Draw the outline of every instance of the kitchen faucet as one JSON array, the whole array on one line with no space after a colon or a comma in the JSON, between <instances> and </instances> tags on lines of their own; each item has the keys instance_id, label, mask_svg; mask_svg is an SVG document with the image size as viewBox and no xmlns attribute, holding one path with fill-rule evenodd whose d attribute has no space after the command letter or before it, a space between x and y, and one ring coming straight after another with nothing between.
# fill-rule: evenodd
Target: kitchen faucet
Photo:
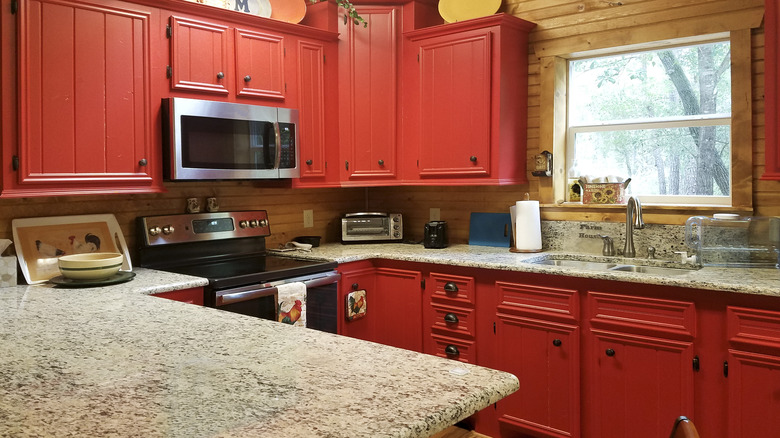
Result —
<instances>
[{"instance_id":1,"label":"kitchen faucet","mask_svg":"<svg viewBox=\"0 0 780 438\"><path fill-rule=\"evenodd\" d=\"M623 257L632 258L636 256L635 246L633 240L633 229L643 229L644 227L641 204L638 198L630 197L627 203L626 212L626 232L625 243L623 251Z\"/></svg>"}]
</instances>

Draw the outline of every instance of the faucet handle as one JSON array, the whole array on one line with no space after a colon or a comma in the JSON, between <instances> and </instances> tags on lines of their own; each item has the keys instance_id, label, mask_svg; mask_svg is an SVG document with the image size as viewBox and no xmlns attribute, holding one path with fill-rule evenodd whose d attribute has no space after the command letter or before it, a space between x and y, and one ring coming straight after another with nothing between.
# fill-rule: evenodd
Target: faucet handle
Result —
<instances>
[{"instance_id":1,"label":"faucet handle","mask_svg":"<svg viewBox=\"0 0 780 438\"><path fill-rule=\"evenodd\" d=\"M614 256L615 254L614 241L610 236L606 235L600 235L603 241L602 255L607 256Z\"/></svg>"},{"instance_id":2,"label":"faucet handle","mask_svg":"<svg viewBox=\"0 0 780 438\"><path fill-rule=\"evenodd\" d=\"M656 248L652 246L648 246L647 250L648 254L648 259L655 259Z\"/></svg>"}]
</instances>

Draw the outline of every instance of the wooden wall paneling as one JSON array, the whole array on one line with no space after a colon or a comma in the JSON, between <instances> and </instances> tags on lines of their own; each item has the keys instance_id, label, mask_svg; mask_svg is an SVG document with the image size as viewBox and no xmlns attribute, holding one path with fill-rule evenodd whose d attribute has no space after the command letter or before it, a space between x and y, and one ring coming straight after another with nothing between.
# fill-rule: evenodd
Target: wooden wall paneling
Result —
<instances>
[{"instance_id":1,"label":"wooden wall paneling","mask_svg":"<svg viewBox=\"0 0 780 438\"><path fill-rule=\"evenodd\" d=\"M731 123L732 145L732 162L731 175L732 206L739 207L752 208L752 192L753 188L752 165L752 151L745 147L737 147L744 139L746 144L752 144L752 134L753 130L752 117L752 90L751 81L752 73L751 50L751 32L748 28L731 32L731 63L732 85L732 118Z\"/></svg>"}]
</instances>

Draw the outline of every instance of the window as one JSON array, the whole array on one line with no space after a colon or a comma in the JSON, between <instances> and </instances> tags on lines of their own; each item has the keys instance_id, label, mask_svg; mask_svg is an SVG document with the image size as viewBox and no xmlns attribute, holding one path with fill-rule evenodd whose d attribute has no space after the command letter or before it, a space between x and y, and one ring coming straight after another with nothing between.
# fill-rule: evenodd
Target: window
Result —
<instances>
[{"instance_id":1,"label":"window","mask_svg":"<svg viewBox=\"0 0 780 438\"><path fill-rule=\"evenodd\" d=\"M631 177L628 192L644 202L683 205L731 205L731 57L729 40L712 42L608 56L574 59L569 61L568 125L566 152L569 177L584 175L590 178Z\"/></svg>"}]
</instances>

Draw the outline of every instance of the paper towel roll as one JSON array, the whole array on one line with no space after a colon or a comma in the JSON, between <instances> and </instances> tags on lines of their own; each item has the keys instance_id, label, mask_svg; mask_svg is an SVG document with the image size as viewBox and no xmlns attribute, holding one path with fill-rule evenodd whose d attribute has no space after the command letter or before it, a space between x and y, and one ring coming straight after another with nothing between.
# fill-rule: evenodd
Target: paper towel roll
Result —
<instances>
[{"instance_id":1,"label":"paper towel roll","mask_svg":"<svg viewBox=\"0 0 780 438\"><path fill-rule=\"evenodd\" d=\"M540 215L539 201L525 200L523 201L517 201L515 207L515 247L518 251L525 252L537 252L542 250Z\"/></svg>"}]
</instances>

